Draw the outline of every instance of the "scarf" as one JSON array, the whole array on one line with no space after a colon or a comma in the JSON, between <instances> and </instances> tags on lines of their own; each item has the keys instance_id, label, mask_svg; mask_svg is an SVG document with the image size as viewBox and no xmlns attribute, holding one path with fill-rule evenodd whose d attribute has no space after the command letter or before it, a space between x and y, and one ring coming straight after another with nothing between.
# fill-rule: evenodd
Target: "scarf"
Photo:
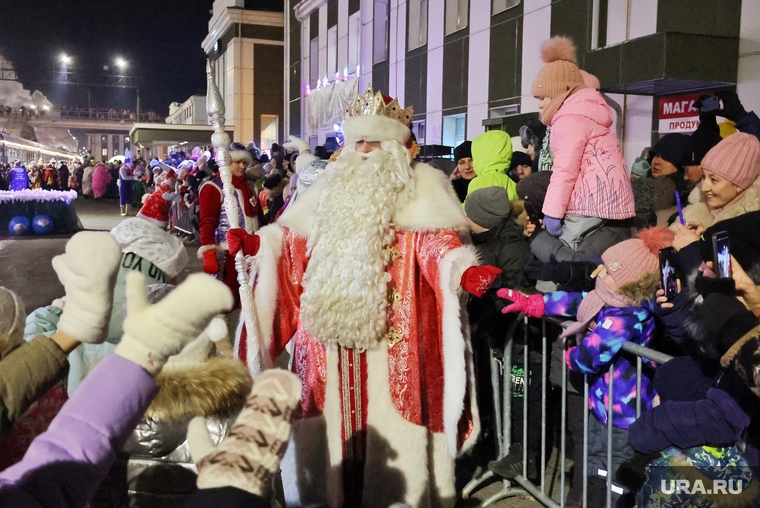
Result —
<instances>
[{"instance_id":1,"label":"scarf","mask_svg":"<svg viewBox=\"0 0 760 508\"><path fill-rule=\"evenodd\" d=\"M613 291L605 284L601 278L597 278L594 290L588 293L581 303L578 310L577 317L577 321L568 327L561 335L562 338L577 334L584 334L589 324L594 318L605 306L622 308L625 307L635 307L638 305L628 298Z\"/></svg>"}]
</instances>

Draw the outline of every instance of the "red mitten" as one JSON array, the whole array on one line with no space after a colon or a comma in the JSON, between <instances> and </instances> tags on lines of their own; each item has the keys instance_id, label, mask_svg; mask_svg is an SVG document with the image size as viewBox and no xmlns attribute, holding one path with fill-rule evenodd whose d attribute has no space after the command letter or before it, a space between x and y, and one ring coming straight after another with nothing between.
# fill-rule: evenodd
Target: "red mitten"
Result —
<instances>
[{"instance_id":1,"label":"red mitten","mask_svg":"<svg viewBox=\"0 0 760 508\"><path fill-rule=\"evenodd\" d=\"M217 254L215 249L211 249L203 253L203 271L210 275L216 275L219 271L219 266L217 258Z\"/></svg>"},{"instance_id":2,"label":"red mitten","mask_svg":"<svg viewBox=\"0 0 760 508\"><path fill-rule=\"evenodd\" d=\"M542 294L538 294L527 296L515 290L507 288L502 288L497 291L497 295L501 298L514 302L502 309L502 313L519 312L523 312L530 317L542 317L545 311L543 296Z\"/></svg>"},{"instance_id":3,"label":"red mitten","mask_svg":"<svg viewBox=\"0 0 760 508\"><path fill-rule=\"evenodd\" d=\"M502 270L490 265L485 265L481 266L473 266L466 269L463 274L461 280L461 287L467 292L479 298L483 296L490 287L496 277L502 273Z\"/></svg>"},{"instance_id":4,"label":"red mitten","mask_svg":"<svg viewBox=\"0 0 760 508\"><path fill-rule=\"evenodd\" d=\"M234 257L241 248L242 247L243 252L245 255L252 256L256 255L259 249L260 241L258 235L252 235L248 233L243 229L239 228L229 229L225 236L228 244L230 255Z\"/></svg>"}]
</instances>

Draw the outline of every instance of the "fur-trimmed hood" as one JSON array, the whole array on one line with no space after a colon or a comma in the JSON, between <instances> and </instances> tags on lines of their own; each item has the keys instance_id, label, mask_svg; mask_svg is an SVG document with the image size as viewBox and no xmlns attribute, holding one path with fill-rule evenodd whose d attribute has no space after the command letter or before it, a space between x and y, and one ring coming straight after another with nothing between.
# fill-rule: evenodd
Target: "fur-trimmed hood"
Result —
<instances>
[{"instance_id":1,"label":"fur-trimmed hood","mask_svg":"<svg viewBox=\"0 0 760 508\"><path fill-rule=\"evenodd\" d=\"M224 420L237 414L244 405L253 383L247 367L237 359L225 357L213 357L204 362L167 364L163 371L154 379L161 389L146 412L146 417L162 420L172 420L179 421L192 416L216 417Z\"/></svg>"},{"instance_id":2,"label":"fur-trimmed hood","mask_svg":"<svg viewBox=\"0 0 760 508\"><path fill-rule=\"evenodd\" d=\"M401 229L415 231L432 231L444 229L452 229L458 231L467 231L468 227L463 210L454 190L444 173L424 163L414 163L412 167L415 177L416 194L414 198L396 211L392 218L392 224ZM278 222L306 238L310 237L312 232L312 210L323 192L330 192L325 186L325 178L317 179L308 192L304 194L281 215ZM327 172L333 168L328 166Z\"/></svg>"},{"instance_id":3,"label":"fur-trimmed hood","mask_svg":"<svg viewBox=\"0 0 760 508\"><path fill-rule=\"evenodd\" d=\"M693 189L689 196L689 205L684 208L683 212L685 221L699 224L703 229L707 229L714 224L721 221L742 215L749 212L760 210L760 176L752 185L744 191L739 200L724 207L721 212L714 216L707 204L704 196L699 185ZM675 223L671 228L676 229Z\"/></svg>"}]
</instances>

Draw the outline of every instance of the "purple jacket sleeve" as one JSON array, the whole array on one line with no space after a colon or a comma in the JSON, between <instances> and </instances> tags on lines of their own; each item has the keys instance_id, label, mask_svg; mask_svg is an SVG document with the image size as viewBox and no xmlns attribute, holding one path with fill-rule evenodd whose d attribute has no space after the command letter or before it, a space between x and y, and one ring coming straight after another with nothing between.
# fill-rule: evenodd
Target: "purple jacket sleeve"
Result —
<instances>
[{"instance_id":1,"label":"purple jacket sleeve","mask_svg":"<svg viewBox=\"0 0 760 508\"><path fill-rule=\"evenodd\" d=\"M729 394L717 388L710 388L705 399L697 401L665 401L660 405L645 412L629 427L629 444L637 451L645 453L661 451L671 446L675 446L682 449L705 445L722 445L733 444L740 438L743 431L750 421L749 417Z\"/></svg>"},{"instance_id":2,"label":"purple jacket sleeve","mask_svg":"<svg viewBox=\"0 0 760 508\"><path fill-rule=\"evenodd\" d=\"M100 483L120 450L159 390L152 377L141 367L117 355L111 355L105 359L88 375L70 400L66 403L45 432L33 441L22 461L0 473L0 505L26 506L63 507L84 505Z\"/></svg>"}]
</instances>

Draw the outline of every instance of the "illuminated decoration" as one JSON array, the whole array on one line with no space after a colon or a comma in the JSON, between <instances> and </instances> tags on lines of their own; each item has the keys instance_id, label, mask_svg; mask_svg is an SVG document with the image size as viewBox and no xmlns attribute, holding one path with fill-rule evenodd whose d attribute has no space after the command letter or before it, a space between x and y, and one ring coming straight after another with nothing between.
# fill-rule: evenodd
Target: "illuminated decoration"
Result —
<instances>
[{"instance_id":1,"label":"illuminated decoration","mask_svg":"<svg viewBox=\"0 0 760 508\"><path fill-rule=\"evenodd\" d=\"M306 95L309 95L311 93L311 89L309 85L307 85L306 88Z\"/></svg>"},{"instance_id":2,"label":"illuminated decoration","mask_svg":"<svg viewBox=\"0 0 760 508\"><path fill-rule=\"evenodd\" d=\"M361 66L359 65L357 65L356 70L356 76L357 78L360 77L360 72Z\"/></svg>"},{"instance_id":3,"label":"illuminated decoration","mask_svg":"<svg viewBox=\"0 0 760 508\"><path fill-rule=\"evenodd\" d=\"M344 78L346 81L349 77L349 73L347 65L344 69Z\"/></svg>"}]
</instances>

